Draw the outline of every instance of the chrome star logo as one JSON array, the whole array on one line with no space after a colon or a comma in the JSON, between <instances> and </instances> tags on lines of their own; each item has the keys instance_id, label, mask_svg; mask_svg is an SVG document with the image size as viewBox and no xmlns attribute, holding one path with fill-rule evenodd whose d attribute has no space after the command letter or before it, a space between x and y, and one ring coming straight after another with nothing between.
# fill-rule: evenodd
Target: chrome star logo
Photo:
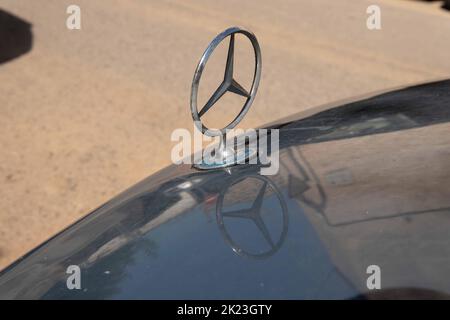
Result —
<instances>
[{"instance_id":1,"label":"chrome star logo","mask_svg":"<svg viewBox=\"0 0 450 320\"><path fill-rule=\"evenodd\" d=\"M240 122L247 112L251 105L255 97L258 87L261 74L261 54L259 45L257 40L253 33L238 27L233 27L226 30L214 38L203 54L197 66L192 83L191 94L191 111L193 119L198 129L203 133L210 136L216 136L223 135L227 129L232 129ZM230 37L224 79L220 85L200 111L198 111L197 104L198 89L203 70L209 58L219 43L223 41L226 37ZM216 102L227 92L231 92L247 98L241 110L231 123L222 129L216 130L209 129L201 122L200 118L213 107ZM248 38L252 44L254 50L255 60L255 66L252 84L249 92L233 78L235 34L242 34Z\"/></svg>"}]
</instances>

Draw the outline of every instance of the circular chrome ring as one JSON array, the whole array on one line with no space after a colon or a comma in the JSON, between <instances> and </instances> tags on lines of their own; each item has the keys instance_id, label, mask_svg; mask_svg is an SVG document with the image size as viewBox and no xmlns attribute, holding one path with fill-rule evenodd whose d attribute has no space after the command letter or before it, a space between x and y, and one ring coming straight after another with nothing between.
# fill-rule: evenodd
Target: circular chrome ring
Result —
<instances>
[{"instance_id":1,"label":"circular chrome ring","mask_svg":"<svg viewBox=\"0 0 450 320\"><path fill-rule=\"evenodd\" d=\"M197 128L204 134L210 136L217 136L225 134L225 130L234 128L242 119L248 111L255 97L258 88L261 75L261 63L262 65L260 46L254 34L239 27L232 27L216 36L206 49L201 58L197 66L192 82L190 104L192 117ZM229 36L238 33L245 35L251 42L254 50L255 58L255 64L254 75L251 90L250 88L249 96L241 110L234 120L225 127L219 130L214 129L210 129L201 122L197 106L198 89L201 76L205 66L209 58L219 43Z\"/></svg>"}]
</instances>

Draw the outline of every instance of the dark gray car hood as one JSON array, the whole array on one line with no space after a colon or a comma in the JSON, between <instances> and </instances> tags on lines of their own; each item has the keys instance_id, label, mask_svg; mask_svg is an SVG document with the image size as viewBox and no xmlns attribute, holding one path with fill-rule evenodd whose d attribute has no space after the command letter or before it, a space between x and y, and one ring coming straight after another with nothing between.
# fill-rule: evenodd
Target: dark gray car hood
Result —
<instances>
[{"instance_id":1,"label":"dark gray car hood","mask_svg":"<svg viewBox=\"0 0 450 320\"><path fill-rule=\"evenodd\" d=\"M198 171L186 165L168 167L124 192L37 248L0 273L0 298L72 298L229 299L272 299L404 297L449 297L448 268L450 261L450 81L446 80L381 94L318 112L305 118L302 114L270 126L280 129L280 171L274 176L261 176L257 165L243 165L226 170ZM68 265L78 265L81 269L81 290L68 290L66 284ZM369 291L366 284L370 264L381 268L382 290ZM259 205L263 226L246 216L229 217L235 213Z\"/></svg>"}]
</instances>

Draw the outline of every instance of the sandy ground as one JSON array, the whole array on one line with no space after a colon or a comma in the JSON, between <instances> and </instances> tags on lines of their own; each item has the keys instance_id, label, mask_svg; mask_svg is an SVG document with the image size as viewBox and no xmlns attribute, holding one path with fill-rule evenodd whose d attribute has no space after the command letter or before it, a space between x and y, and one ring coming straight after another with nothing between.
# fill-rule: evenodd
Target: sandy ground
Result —
<instances>
[{"instance_id":1,"label":"sandy ground","mask_svg":"<svg viewBox=\"0 0 450 320\"><path fill-rule=\"evenodd\" d=\"M16 15L32 24L33 46L29 53L0 66L0 269L124 189L170 163L170 134L175 127L193 129L189 109L190 84L198 60L209 41L228 26L241 25L253 31L260 41L263 57L263 70L261 83L255 103L240 127L246 128L260 125L314 106L369 92L416 82L450 77L450 13L440 10L437 3L422 3L410 1L290 0L277 3L268 0L236 1L221 1L69 0L0 0L0 8ZM207 70L201 96L203 100L214 90L217 74L221 74L225 47L220 49ZM82 9L82 30L72 32L65 27L66 6L77 3ZM379 4L382 10L382 31L369 31L366 27L366 8L372 3ZM248 84L245 74L251 64L243 39L237 47L237 68L242 74L242 81ZM232 117L231 99L211 114L207 120L212 123Z\"/></svg>"}]
</instances>

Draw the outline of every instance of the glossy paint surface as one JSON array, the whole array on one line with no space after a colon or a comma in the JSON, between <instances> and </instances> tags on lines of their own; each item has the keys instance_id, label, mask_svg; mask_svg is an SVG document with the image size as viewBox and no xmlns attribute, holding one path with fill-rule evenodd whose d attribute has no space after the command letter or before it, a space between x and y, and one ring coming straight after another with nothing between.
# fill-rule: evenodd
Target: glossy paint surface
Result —
<instances>
[{"instance_id":1,"label":"glossy paint surface","mask_svg":"<svg viewBox=\"0 0 450 320\"><path fill-rule=\"evenodd\" d=\"M258 165L244 165L225 170L198 171L186 165L169 167L137 184L45 243L0 273L0 298L57 299L114 299L127 298L170 299L286 299L341 298L345 299L386 297L403 298L419 297L448 298L450 293L448 274L450 261L450 81L441 81L378 95L318 112L308 117L297 116L270 127L280 129L280 171L274 176L260 176ZM380 266L382 290L369 291L366 284L370 264ZM68 290L66 268L77 264L81 269L81 290Z\"/></svg>"}]
</instances>

